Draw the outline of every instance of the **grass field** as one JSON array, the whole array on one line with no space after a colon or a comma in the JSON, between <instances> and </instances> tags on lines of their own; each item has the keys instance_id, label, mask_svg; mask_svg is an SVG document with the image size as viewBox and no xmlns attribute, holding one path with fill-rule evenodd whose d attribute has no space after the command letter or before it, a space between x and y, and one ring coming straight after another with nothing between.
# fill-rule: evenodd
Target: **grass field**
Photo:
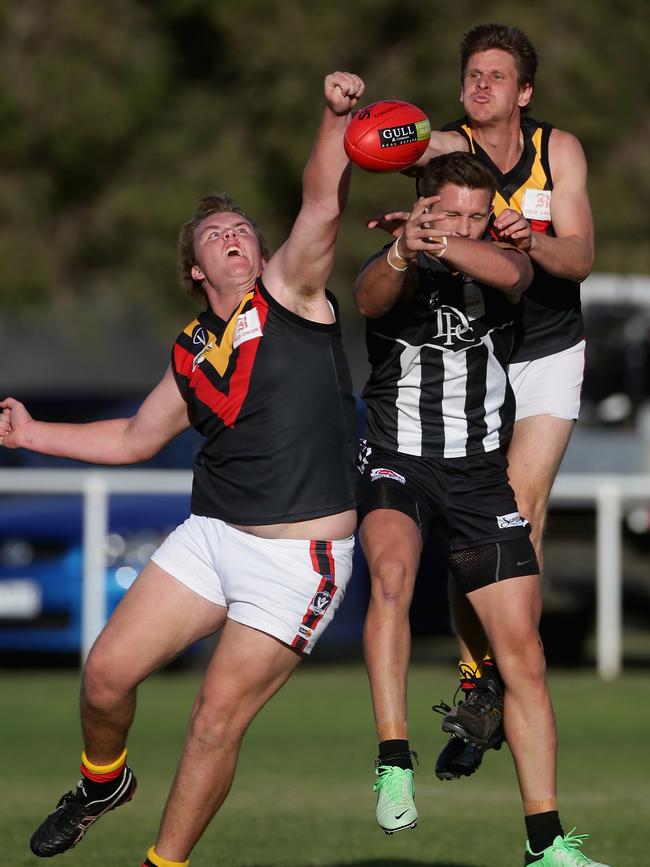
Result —
<instances>
[{"instance_id":1,"label":"grass field","mask_svg":"<svg viewBox=\"0 0 650 867\"><path fill-rule=\"evenodd\" d=\"M467 781L440 783L433 772L435 757L444 740L430 705L449 694L451 669L415 664L410 683L411 740L421 760L416 771L419 827L388 838L375 826L372 786L375 744L365 673L359 664L327 666L308 662L253 723L245 742L232 794L192 855L192 867L418 867L521 867L524 830L512 764L508 750L489 753L479 774ZM560 731L560 793L564 826L593 834L585 852L615 867L639 867L650 862L647 848L650 710L648 672L629 674L613 684L601 684L591 672L551 672L551 684ZM43 671L0 672L3 710L0 719L3 791L0 807L0 864L4 867L33 867L40 862L27 849L31 832L64 791L76 782L80 748L77 708L78 675L74 672ZM130 741L130 761L140 781L134 802L101 820L79 847L54 862L66 866L138 867L153 838L182 743L187 715L199 681L195 671L159 674L141 688L138 712Z\"/></svg>"}]
</instances>

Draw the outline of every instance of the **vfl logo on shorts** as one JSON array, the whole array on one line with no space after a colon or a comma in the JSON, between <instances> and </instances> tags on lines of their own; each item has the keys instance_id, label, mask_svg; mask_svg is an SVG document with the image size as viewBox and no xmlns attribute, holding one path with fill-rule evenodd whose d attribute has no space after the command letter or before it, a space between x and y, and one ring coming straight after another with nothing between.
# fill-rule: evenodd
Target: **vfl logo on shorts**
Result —
<instances>
[{"instance_id":1,"label":"vfl logo on shorts","mask_svg":"<svg viewBox=\"0 0 650 867\"><path fill-rule=\"evenodd\" d=\"M309 611L315 616L319 617L323 615L332 602L332 595L327 591L319 591L313 597L309 606Z\"/></svg>"},{"instance_id":2,"label":"vfl logo on shorts","mask_svg":"<svg viewBox=\"0 0 650 867\"><path fill-rule=\"evenodd\" d=\"M388 479L396 481L402 484L406 483L405 477L392 470L385 468L375 468L371 470L371 482Z\"/></svg>"},{"instance_id":3,"label":"vfl logo on shorts","mask_svg":"<svg viewBox=\"0 0 650 867\"><path fill-rule=\"evenodd\" d=\"M530 523L525 518L521 516L519 512L515 512L506 515L496 516L496 519L499 529L506 529L519 526L524 527Z\"/></svg>"}]
</instances>

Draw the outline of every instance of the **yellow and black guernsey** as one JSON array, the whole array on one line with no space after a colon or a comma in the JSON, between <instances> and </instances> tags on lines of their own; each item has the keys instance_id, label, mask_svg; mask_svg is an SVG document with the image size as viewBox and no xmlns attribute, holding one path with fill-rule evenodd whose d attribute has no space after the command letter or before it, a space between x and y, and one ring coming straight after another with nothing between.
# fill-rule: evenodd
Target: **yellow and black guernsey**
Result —
<instances>
[{"instance_id":1,"label":"yellow and black guernsey","mask_svg":"<svg viewBox=\"0 0 650 867\"><path fill-rule=\"evenodd\" d=\"M357 434L356 413L350 374L343 351L338 313L334 324L323 324L304 319L278 304L259 279L226 322L209 309L188 325L176 340L172 355L173 371L194 425L205 439L195 459L191 512L241 525L293 522L334 514L355 507ZM328 292L328 298L337 311L335 299Z\"/></svg>"},{"instance_id":2,"label":"yellow and black guernsey","mask_svg":"<svg viewBox=\"0 0 650 867\"><path fill-rule=\"evenodd\" d=\"M522 118L523 151L515 167L502 173L483 148L474 140L468 120L464 117L443 127L445 131L453 130L463 135L468 142L470 151L491 170L498 182L494 202L494 213L497 217L506 207L516 210L529 220L532 230L554 236L550 210L553 182L549 163L548 146L552 125L527 117ZM523 296L523 334L510 362L523 362L547 356L575 345L585 336L581 312L579 284L550 274L534 263L534 280Z\"/></svg>"}]
</instances>

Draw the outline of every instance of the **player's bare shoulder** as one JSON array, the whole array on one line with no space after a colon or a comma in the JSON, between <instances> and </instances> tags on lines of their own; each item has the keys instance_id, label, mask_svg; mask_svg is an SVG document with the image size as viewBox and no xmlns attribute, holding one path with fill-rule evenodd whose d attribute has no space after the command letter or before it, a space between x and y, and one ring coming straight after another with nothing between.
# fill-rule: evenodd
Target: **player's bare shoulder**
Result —
<instances>
[{"instance_id":1,"label":"player's bare shoulder","mask_svg":"<svg viewBox=\"0 0 650 867\"><path fill-rule=\"evenodd\" d=\"M548 148L550 169L555 179L566 173L586 171L586 158L584 150L580 141L574 134L564 130L553 128L550 135Z\"/></svg>"}]
</instances>

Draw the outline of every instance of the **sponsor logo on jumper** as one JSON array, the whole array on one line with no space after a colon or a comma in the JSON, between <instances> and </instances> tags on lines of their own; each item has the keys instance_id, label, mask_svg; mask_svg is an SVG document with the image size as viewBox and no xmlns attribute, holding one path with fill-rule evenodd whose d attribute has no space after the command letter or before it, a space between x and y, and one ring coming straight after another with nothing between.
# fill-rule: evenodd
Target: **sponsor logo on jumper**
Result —
<instances>
[{"instance_id":1,"label":"sponsor logo on jumper","mask_svg":"<svg viewBox=\"0 0 650 867\"><path fill-rule=\"evenodd\" d=\"M371 471L371 482L379 480L388 479L394 480L402 484L406 483L405 477L392 470L385 468L373 468Z\"/></svg>"},{"instance_id":2,"label":"sponsor logo on jumper","mask_svg":"<svg viewBox=\"0 0 650 867\"><path fill-rule=\"evenodd\" d=\"M522 214L526 219L548 221L551 219L551 212L550 208L551 200L551 191L547 190L531 189L527 189L524 194L522 204Z\"/></svg>"},{"instance_id":3,"label":"sponsor logo on jumper","mask_svg":"<svg viewBox=\"0 0 650 867\"><path fill-rule=\"evenodd\" d=\"M529 522L518 512L514 512L506 515L496 516L496 519L499 529L506 529L512 527L527 526Z\"/></svg>"},{"instance_id":4,"label":"sponsor logo on jumper","mask_svg":"<svg viewBox=\"0 0 650 867\"><path fill-rule=\"evenodd\" d=\"M314 596L309 606L309 610L316 616L322 616L332 602L332 595L327 591L319 591Z\"/></svg>"},{"instance_id":5,"label":"sponsor logo on jumper","mask_svg":"<svg viewBox=\"0 0 650 867\"><path fill-rule=\"evenodd\" d=\"M233 343L233 347L236 348L241 344L249 340L262 336L263 333L261 327L258 310L253 308L237 317Z\"/></svg>"},{"instance_id":6,"label":"sponsor logo on jumper","mask_svg":"<svg viewBox=\"0 0 650 867\"><path fill-rule=\"evenodd\" d=\"M193 357L192 372L194 372L196 368L205 358L208 353L214 346L214 342L215 341L211 340L203 346L203 348Z\"/></svg>"},{"instance_id":7,"label":"sponsor logo on jumper","mask_svg":"<svg viewBox=\"0 0 650 867\"><path fill-rule=\"evenodd\" d=\"M208 341L207 335L203 326L199 325L193 332L192 337L192 344L198 345L205 346Z\"/></svg>"},{"instance_id":8,"label":"sponsor logo on jumper","mask_svg":"<svg viewBox=\"0 0 650 867\"><path fill-rule=\"evenodd\" d=\"M431 336L433 341L444 347L451 347L458 343L465 344L478 344L480 341L474 333L467 316L456 308L443 304L436 312L435 322L437 331ZM466 348L462 346L458 348Z\"/></svg>"},{"instance_id":9,"label":"sponsor logo on jumper","mask_svg":"<svg viewBox=\"0 0 650 867\"><path fill-rule=\"evenodd\" d=\"M301 625L298 630L298 632L302 635L307 638L310 638L313 634L313 630Z\"/></svg>"}]
</instances>

